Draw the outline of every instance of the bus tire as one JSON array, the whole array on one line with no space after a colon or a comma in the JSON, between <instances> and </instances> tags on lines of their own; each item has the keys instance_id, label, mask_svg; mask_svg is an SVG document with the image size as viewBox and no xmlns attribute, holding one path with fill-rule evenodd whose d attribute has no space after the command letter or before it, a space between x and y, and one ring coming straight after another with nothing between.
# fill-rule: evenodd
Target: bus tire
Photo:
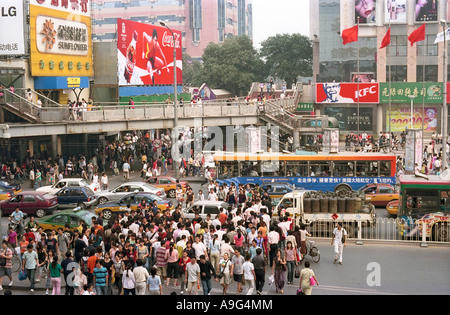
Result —
<instances>
[{"instance_id":1,"label":"bus tire","mask_svg":"<svg viewBox=\"0 0 450 315\"><path fill-rule=\"evenodd\" d=\"M335 187L335 193L341 193L339 192L346 193L352 191L351 185L350 187L348 184L340 184Z\"/></svg>"}]
</instances>

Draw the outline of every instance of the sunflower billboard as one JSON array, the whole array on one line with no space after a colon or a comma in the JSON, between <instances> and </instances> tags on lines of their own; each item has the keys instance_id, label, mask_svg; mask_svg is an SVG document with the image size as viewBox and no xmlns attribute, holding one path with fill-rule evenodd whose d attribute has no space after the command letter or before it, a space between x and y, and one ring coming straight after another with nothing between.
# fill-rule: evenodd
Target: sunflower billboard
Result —
<instances>
[{"instance_id":1,"label":"sunflower billboard","mask_svg":"<svg viewBox=\"0 0 450 315\"><path fill-rule=\"evenodd\" d=\"M92 54L91 13L91 0L30 0L30 37L31 59L31 74L36 77L65 76L88 77L93 76Z\"/></svg>"}]
</instances>

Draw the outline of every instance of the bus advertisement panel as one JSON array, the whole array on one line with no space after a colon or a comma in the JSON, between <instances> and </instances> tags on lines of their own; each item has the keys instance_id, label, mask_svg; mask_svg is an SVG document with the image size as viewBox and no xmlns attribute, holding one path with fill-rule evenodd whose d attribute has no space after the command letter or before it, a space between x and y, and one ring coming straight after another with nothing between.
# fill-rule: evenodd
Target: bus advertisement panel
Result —
<instances>
[{"instance_id":1,"label":"bus advertisement panel","mask_svg":"<svg viewBox=\"0 0 450 315\"><path fill-rule=\"evenodd\" d=\"M120 86L166 85L174 85L174 74L173 72L176 66L178 84L182 84L182 33L179 31L173 31L174 37L167 28L120 19L118 19L118 81ZM174 41L176 50L177 57L175 65L173 56L174 48Z\"/></svg>"}]
</instances>

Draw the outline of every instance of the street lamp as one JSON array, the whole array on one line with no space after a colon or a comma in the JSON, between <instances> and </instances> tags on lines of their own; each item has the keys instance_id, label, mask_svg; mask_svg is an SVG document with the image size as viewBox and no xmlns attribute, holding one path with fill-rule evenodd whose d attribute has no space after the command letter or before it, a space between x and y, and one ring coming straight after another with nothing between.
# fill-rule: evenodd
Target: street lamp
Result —
<instances>
[{"instance_id":1,"label":"street lamp","mask_svg":"<svg viewBox=\"0 0 450 315\"><path fill-rule=\"evenodd\" d=\"M411 124L411 129L413 129L413 117L414 103L415 95L409 95L409 97L411 100L411 112L410 116Z\"/></svg>"},{"instance_id":2,"label":"street lamp","mask_svg":"<svg viewBox=\"0 0 450 315\"><path fill-rule=\"evenodd\" d=\"M448 132L448 117L447 94L447 40L446 36L447 28L447 24L446 20L441 20L440 23L443 28L444 39L443 62L443 118L442 116L443 122L443 130L442 153L442 165L444 170L448 168L447 150Z\"/></svg>"},{"instance_id":3,"label":"street lamp","mask_svg":"<svg viewBox=\"0 0 450 315\"><path fill-rule=\"evenodd\" d=\"M172 146L175 146L176 153L172 160L173 160L173 164L175 168L175 176L178 180L180 173L179 175L178 159L177 157L179 153L179 149L176 147L178 139L177 130L178 125L178 121L177 88L177 68L176 61L177 63L176 41L175 36L173 32L167 25L164 21L159 21L160 25L168 29L172 35L173 41L173 50L174 82L174 120L173 137Z\"/></svg>"}]
</instances>

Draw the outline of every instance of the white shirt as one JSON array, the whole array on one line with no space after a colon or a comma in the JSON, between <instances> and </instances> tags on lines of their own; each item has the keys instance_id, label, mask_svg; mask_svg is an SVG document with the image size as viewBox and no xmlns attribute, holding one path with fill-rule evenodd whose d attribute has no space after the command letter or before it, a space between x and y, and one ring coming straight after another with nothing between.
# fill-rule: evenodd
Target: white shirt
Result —
<instances>
[{"instance_id":1,"label":"white shirt","mask_svg":"<svg viewBox=\"0 0 450 315\"><path fill-rule=\"evenodd\" d=\"M342 236L347 236L347 233L345 229L341 228L341 230L338 229L338 228L335 228L333 232L334 238L334 244L339 245L343 244L342 243Z\"/></svg>"},{"instance_id":2,"label":"white shirt","mask_svg":"<svg viewBox=\"0 0 450 315\"><path fill-rule=\"evenodd\" d=\"M254 265L250 261L246 261L243 265L244 277L245 280L254 280L255 278L252 271L254 270Z\"/></svg>"},{"instance_id":3,"label":"white shirt","mask_svg":"<svg viewBox=\"0 0 450 315\"><path fill-rule=\"evenodd\" d=\"M201 255L205 255L206 249L207 249L205 244L201 242L197 243L194 243L192 246L192 247L195 251L196 258L199 259Z\"/></svg>"},{"instance_id":4,"label":"white shirt","mask_svg":"<svg viewBox=\"0 0 450 315\"><path fill-rule=\"evenodd\" d=\"M278 244L279 240L280 240L280 236L278 232L274 231L271 231L268 235L268 243L271 244Z\"/></svg>"}]
</instances>

